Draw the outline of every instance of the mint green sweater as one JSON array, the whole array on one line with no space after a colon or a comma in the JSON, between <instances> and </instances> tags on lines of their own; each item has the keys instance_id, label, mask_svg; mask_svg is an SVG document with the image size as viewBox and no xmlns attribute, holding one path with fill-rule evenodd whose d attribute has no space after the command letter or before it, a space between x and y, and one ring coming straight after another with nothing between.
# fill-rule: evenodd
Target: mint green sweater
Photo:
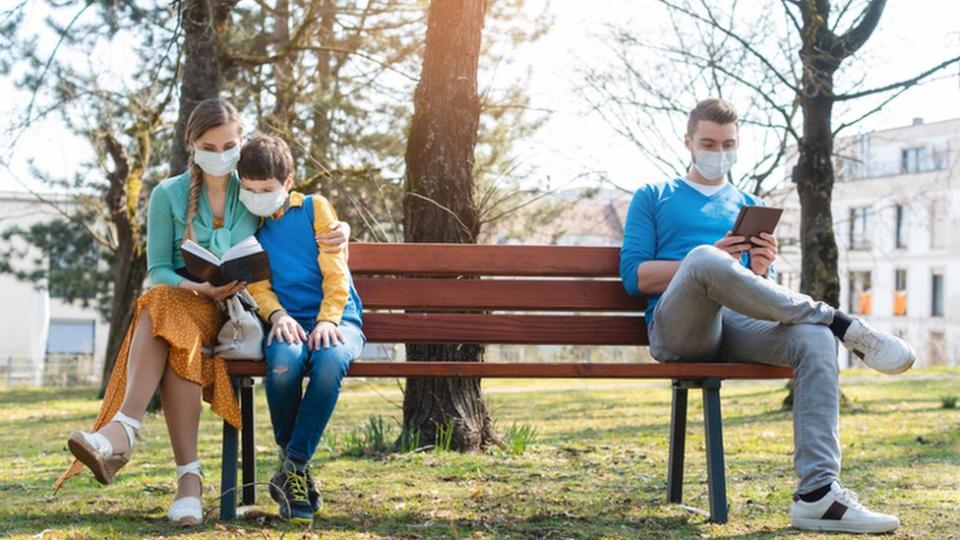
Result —
<instances>
[{"instance_id":1,"label":"mint green sweater","mask_svg":"<svg viewBox=\"0 0 960 540\"><path fill-rule=\"evenodd\" d=\"M164 284L177 286L184 278L175 271L185 266L180 253L180 248L184 234L190 178L189 172L163 181L155 188L150 196L147 227L147 268L150 285ZM225 207L222 228L213 229L213 216L206 190L202 187L195 217L193 221L195 241L218 256L243 239L254 234L259 224L259 219L247 211L239 199L240 180L235 171L228 176Z\"/></svg>"}]
</instances>

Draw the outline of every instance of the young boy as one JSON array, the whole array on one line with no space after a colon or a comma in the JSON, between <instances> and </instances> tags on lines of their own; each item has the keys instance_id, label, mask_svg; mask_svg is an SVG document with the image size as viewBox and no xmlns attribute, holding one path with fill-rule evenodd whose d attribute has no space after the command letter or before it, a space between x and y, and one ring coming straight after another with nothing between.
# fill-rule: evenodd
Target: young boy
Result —
<instances>
[{"instance_id":1,"label":"young boy","mask_svg":"<svg viewBox=\"0 0 960 540\"><path fill-rule=\"evenodd\" d=\"M261 137L242 147L238 169L242 185L239 198L250 212L264 219L256 236L269 257L272 279L247 285L258 304L262 318L272 326L265 343L267 370L265 386L275 439L280 449L281 467L271 480L271 495L280 505L280 515L295 522L310 523L319 504L319 497L309 471L309 464L338 399L341 381L353 359L359 355L365 343L361 317L362 305L350 277L345 249L319 250L315 237L326 232L337 218L331 205L323 196L290 192L294 162L284 141L271 137ZM302 382L305 375L311 380L302 394Z\"/></svg>"}]
</instances>

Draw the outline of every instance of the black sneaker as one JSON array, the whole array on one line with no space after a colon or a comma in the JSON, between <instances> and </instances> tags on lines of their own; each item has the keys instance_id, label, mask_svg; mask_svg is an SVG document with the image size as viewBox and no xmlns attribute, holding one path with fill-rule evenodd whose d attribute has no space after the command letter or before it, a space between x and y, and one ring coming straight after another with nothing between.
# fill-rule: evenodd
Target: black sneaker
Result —
<instances>
[{"instance_id":1,"label":"black sneaker","mask_svg":"<svg viewBox=\"0 0 960 540\"><path fill-rule=\"evenodd\" d=\"M279 449L279 460L277 469L269 483L269 493L272 499L279 504L283 502L282 488L286 476L284 472L283 465L286 460L286 455L284 449ZM323 503L321 495L308 465L306 469L306 473L308 482L308 498L315 514L322 507Z\"/></svg>"},{"instance_id":2,"label":"black sneaker","mask_svg":"<svg viewBox=\"0 0 960 540\"><path fill-rule=\"evenodd\" d=\"M283 487L286 477L282 462L269 482L269 492L272 499L280 505L283 501ZM315 513L322 507L323 503L321 495L313 478L309 466L306 470L308 489L308 499L312 508Z\"/></svg>"},{"instance_id":3,"label":"black sneaker","mask_svg":"<svg viewBox=\"0 0 960 540\"><path fill-rule=\"evenodd\" d=\"M271 480L271 496L279 503L279 513L282 518L301 524L309 524L313 522L314 510L309 498L309 480L306 468L300 469L292 462L288 460L283 463L283 469L280 474L274 476ZM273 486L277 488L276 493Z\"/></svg>"}]
</instances>

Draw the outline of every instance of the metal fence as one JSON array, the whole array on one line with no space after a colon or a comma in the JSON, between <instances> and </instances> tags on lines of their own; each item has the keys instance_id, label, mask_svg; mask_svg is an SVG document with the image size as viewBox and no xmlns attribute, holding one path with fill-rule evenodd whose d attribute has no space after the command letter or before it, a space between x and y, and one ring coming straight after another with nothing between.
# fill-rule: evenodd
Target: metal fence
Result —
<instances>
[{"instance_id":1,"label":"metal fence","mask_svg":"<svg viewBox=\"0 0 960 540\"><path fill-rule=\"evenodd\" d=\"M9 356L0 359L0 388L6 388L18 386L71 386L94 385L98 383L100 374L93 355L63 354L47 354L42 364L30 358Z\"/></svg>"}]
</instances>

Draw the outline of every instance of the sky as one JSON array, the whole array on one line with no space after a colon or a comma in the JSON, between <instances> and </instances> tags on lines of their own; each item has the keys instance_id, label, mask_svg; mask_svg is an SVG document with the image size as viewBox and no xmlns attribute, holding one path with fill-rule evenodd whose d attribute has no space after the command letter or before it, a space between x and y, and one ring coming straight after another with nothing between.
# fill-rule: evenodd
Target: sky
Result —
<instances>
[{"instance_id":1,"label":"sky","mask_svg":"<svg viewBox=\"0 0 960 540\"><path fill-rule=\"evenodd\" d=\"M610 23L622 24L650 36L672 37L669 31L662 30L667 22L661 10L653 9L651 0L526 0L529 13L540 13L546 5L554 23L540 41L519 48L511 60L518 69L532 68L528 88L532 108L550 111L547 123L530 139L519 142L514 150L520 162L533 172L532 181L548 180L551 188L593 186L599 173L629 192L644 183L662 180L662 175L641 153L590 110L576 90L581 81L581 69L602 57L602 37ZM888 3L875 35L858 54L858 67L865 79L864 88L899 80L960 51L960 7L958 0L913 0ZM0 133L0 156L10 161L12 172L0 168L0 191L37 188L26 163L31 159L56 176L72 176L80 161L91 157L84 142L72 137L53 119L24 132L13 149L9 133ZM936 81L916 87L846 134L910 124L918 116L929 122L960 117L960 68L953 67ZM9 79L0 78L0 95L14 97L0 102L0 125L6 126L26 107L29 96L14 90ZM741 9L781 9L777 0L740 0ZM106 65L123 65L122 46L95 55ZM745 128L742 132L742 152L748 152L760 134ZM673 139L682 146L682 133L660 133L667 140ZM481 74L480 84L499 84L488 74ZM510 77L510 69L499 70L493 77ZM40 16L31 24L41 24Z\"/></svg>"}]
</instances>

